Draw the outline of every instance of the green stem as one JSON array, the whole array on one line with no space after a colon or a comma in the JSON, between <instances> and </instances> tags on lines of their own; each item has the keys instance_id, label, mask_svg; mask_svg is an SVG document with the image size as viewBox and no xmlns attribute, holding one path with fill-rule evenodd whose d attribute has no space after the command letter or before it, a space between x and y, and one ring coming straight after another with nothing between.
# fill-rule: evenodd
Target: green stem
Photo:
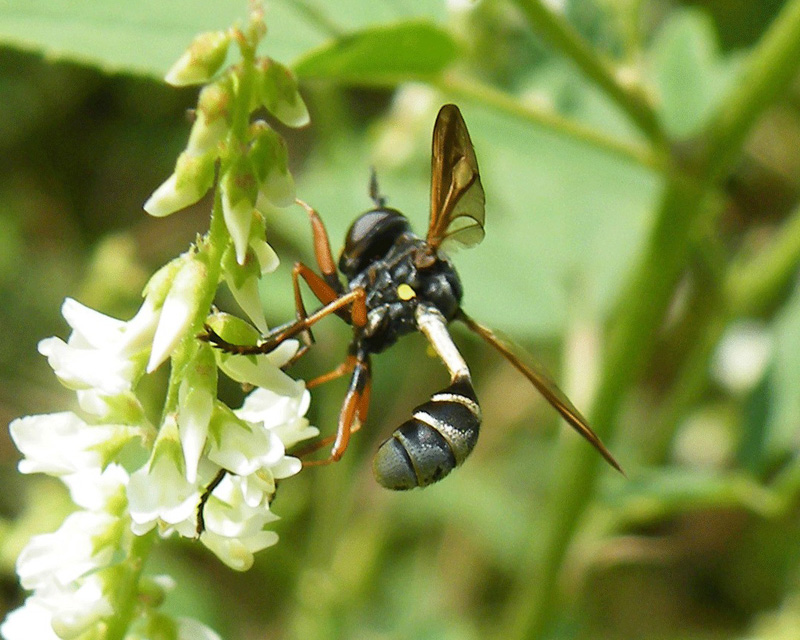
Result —
<instances>
[{"instance_id":1,"label":"green stem","mask_svg":"<svg viewBox=\"0 0 800 640\"><path fill-rule=\"evenodd\" d=\"M108 640L123 640L127 634L131 623L137 610L139 583L143 569L155 536L155 530L145 535L133 537L129 554L125 561L118 566L117 587L112 597L115 614L109 621L104 638Z\"/></svg>"},{"instance_id":2,"label":"green stem","mask_svg":"<svg viewBox=\"0 0 800 640\"><path fill-rule=\"evenodd\" d=\"M646 98L645 94L639 87L623 84L619 79L619 75L612 62L595 51L563 17L547 8L541 0L513 0L527 19L532 29L542 35L556 49L573 61L589 80L596 84L623 110L650 141L659 147L664 145L665 136L655 112Z\"/></svg>"},{"instance_id":3,"label":"green stem","mask_svg":"<svg viewBox=\"0 0 800 640\"><path fill-rule=\"evenodd\" d=\"M737 315L757 315L775 303L787 289L800 262L800 208L798 206L778 233L770 246L754 257L747 260L740 260L732 265L725 283L725 295L729 305Z\"/></svg>"},{"instance_id":4,"label":"green stem","mask_svg":"<svg viewBox=\"0 0 800 640\"><path fill-rule=\"evenodd\" d=\"M451 74L442 77L437 84L442 91L486 105L501 113L505 113L533 125L573 139L628 161L662 173L666 171L668 159L665 155L649 147L610 136L570 119L564 117L553 111L522 102L519 98L473 79L468 80Z\"/></svg>"},{"instance_id":5,"label":"green stem","mask_svg":"<svg viewBox=\"0 0 800 640\"><path fill-rule=\"evenodd\" d=\"M783 88L781 82L793 77L800 65L800 0L790 0L752 54L745 74L746 82L739 85L707 128L707 155L693 168L697 179L675 173L668 181L651 236L627 286L620 297L618 316L611 325L598 392L591 416L594 428L601 437L609 438L613 432L625 394L641 371L650 355L654 337L662 323L676 285L687 264L694 230L713 227L721 207L713 202L716 182L734 162L750 128ZM554 616L558 577L568 548L596 485L600 460L586 444L572 439L563 447L559 474L550 503L553 513L545 536L543 556L531 567L536 579L521 585L516 603L520 607L511 629L512 637L540 638Z\"/></svg>"},{"instance_id":6,"label":"green stem","mask_svg":"<svg viewBox=\"0 0 800 640\"><path fill-rule=\"evenodd\" d=\"M713 297L713 301L692 313L698 320L688 339L691 344L668 396L655 414L650 436L644 450L644 459L654 465L666 459L675 430L690 409L708 386L709 362L725 329L732 320L739 317L759 314L779 304L792 285L800 260L800 208L798 208L772 241L771 245L754 257L736 259L729 268L722 281L715 286L709 283L701 284L704 298Z\"/></svg>"},{"instance_id":7,"label":"green stem","mask_svg":"<svg viewBox=\"0 0 800 640\"><path fill-rule=\"evenodd\" d=\"M720 107L707 129L708 174L711 179L717 179L728 170L738 157L741 148L752 126L765 110L786 88L796 76L800 60L800 0L789 0L750 56L743 74L736 84L735 88L726 99L720 101Z\"/></svg>"}]
</instances>

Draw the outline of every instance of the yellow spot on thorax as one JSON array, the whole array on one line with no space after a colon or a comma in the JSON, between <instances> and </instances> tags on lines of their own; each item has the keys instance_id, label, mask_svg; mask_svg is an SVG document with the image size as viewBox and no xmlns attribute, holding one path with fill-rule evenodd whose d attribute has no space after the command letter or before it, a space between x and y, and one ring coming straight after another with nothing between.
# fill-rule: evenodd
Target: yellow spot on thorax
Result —
<instances>
[{"instance_id":1,"label":"yellow spot on thorax","mask_svg":"<svg viewBox=\"0 0 800 640\"><path fill-rule=\"evenodd\" d=\"M403 283L397 286L397 291L398 297L402 300L406 301L416 297L416 293L410 285Z\"/></svg>"}]
</instances>

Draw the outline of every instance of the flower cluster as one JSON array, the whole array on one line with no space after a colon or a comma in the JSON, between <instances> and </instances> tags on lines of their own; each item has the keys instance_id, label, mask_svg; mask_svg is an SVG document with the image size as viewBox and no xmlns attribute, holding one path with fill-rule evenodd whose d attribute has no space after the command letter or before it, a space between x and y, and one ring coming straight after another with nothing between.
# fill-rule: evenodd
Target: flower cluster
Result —
<instances>
[{"instance_id":1,"label":"flower cluster","mask_svg":"<svg viewBox=\"0 0 800 640\"><path fill-rule=\"evenodd\" d=\"M208 323L216 332L246 334L249 340L267 330L257 284L262 275L276 268L278 258L265 240L264 209L294 202L294 185L287 168L287 152L282 138L263 121L251 121L252 110L264 108L288 125L299 126L309 118L290 71L272 60L255 58L255 49L265 30L259 14L245 28L201 35L166 76L172 84L208 84L202 89L189 141L172 174L144 205L151 215L165 216L199 200L217 181L210 231L185 253L161 268L148 282L140 309L129 322L111 318L68 298L61 311L72 331L67 341L53 337L38 344L60 382L77 394L77 410L19 418L10 425L11 436L24 457L18 468L24 473L42 473L61 478L78 508L55 532L34 537L20 554L17 568L23 587L32 591L24 605L8 616L0 629L6 640L110 637L217 638L215 633L192 620L170 620L154 607L132 606L135 599L156 603L171 586L164 578L144 578L141 570L154 532L197 538L232 569L250 568L254 553L278 541L267 525L277 518L269 509L278 481L298 473L302 464L286 450L317 433L304 416L311 400L303 382L293 380L281 370L297 353L298 343L290 339L263 357L222 354L196 337ZM169 387L159 420L149 417L138 383L170 361ZM228 315L210 312L219 282L225 282L257 330ZM219 371L251 390L240 408L231 408L216 397ZM231 41L238 44L243 61L222 70Z\"/></svg>"}]
</instances>

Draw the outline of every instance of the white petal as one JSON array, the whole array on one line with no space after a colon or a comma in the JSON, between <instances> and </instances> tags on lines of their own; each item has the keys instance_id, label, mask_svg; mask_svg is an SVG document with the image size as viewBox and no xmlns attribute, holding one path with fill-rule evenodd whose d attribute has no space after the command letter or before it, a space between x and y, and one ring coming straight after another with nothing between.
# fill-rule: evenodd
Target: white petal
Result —
<instances>
[{"instance_id":1,"label":"white petal","mask_svg":"<svg viewBox=\"0 0 800 640\"><path fill-rule=\"evenodd\" d=\"M88 345L98 348L104 348L116 342L125 326L125 322L108 316L82 304L71 298L66 298L61 309L62 315L76 334Z\"/></svg>"},{"instance_id":2,"label":"white petal","mask_svg":"<svg viewBox=\"0 0 800 640\"><path fill-rule=\"evenodd\" d=\"M197 479L197 471L200 458L205 445L210 421L213 409L214 398L205 388L197 388L187 389L186 385L182 384L179 391L180 397L179 401L180 409L178 416L178 425L186 469L186 478L189 483L195 483Z\"/></svg>"},{"instance_id":3,"label":"white petal","mask_svg":"<svg viewBox=\"0 0 800 640\"><path fill-rule=\"evenodd\" d=\"M129 428L110 425L89 426L71 411L62 413L28 416L14 420L9 427L12 439L17 447L26 457L19 464L19 468L22 473L46 473L56 476L94 468L99 469L103 463L101 452L98 447L115 437L130 433Z\"/></svg>"},{"instance_id":4,"label":"white petal","mask_svg":"<svg viewBox=\"0 0 800 640\"><path fill-rule=\"evenodd\" d=\"M233 355L221 360L220 367L228 376L237 381L272 390L281 395L299 395L305 387L303 382L294 380L282 371L265 357L254 358L250 356Z\"/></svg>"},{"instance_id":5,"label":"white petal","mask_svg":"<svg viewBox=\"0 0 800 640\"><path fill-rule=\"evenodd\" d=\"M118 519L107 513L101 512L78 511L67 517L58 530L52 533L34 536L20 554L17 561L17 571L22 585L27 589L37 589L47 585L54 581L60 586L66 586L92 571L108 565L116 548L110 535L119 524ZM95 545L94 539L101 539L106 543L99 547Z\"/></svg>"},{"instance_id":6,"label":"white petal","mask_svg":"<svg viewBox=\"0 0 800 640\"><path fill-rule=\"evenodd\" d=\"M148 373L154 371L172 352L183 337L193 321L199 303L200 289L208 271L199 260L188 259L176 275L164 302L153 340L153 344L147 368Z\"/></svg>"},{"instance_id":7,"label":"white petal","mask_svg":"<svg viewBox=\"0 0 800 640\"><path fill-rule=\"evenodd\" d=\"M268 329L260 296L257 277L252 276L244 280L241 287L237 287L233 277L227 277L226 282L237 303L247 315L262 334L266 334Z\"/></svg>"},{"instance_id":8,"label":"white petal","mask_svg":"<svg viewBox=\"0 0 800 640\"><path fill-rule=\"evenodd\" d=\"M258 260L262 275L275 271L280 263L279 257L272 247L264 240L260 238L255 238L251 240L250 245L254 252Z\"/></svg>"},{"instance_id":9,"label":"white petal","mask_svg":"<svg viewBox=\"0 0 800 640\"><path fill-rule=\"evenodd\" d=\"M231 202L229 197L226 197L227 192L223 185L222 198L222 202L223 216L228 230L234 244L237 262L241 265L244 264L247 252L249 239L250 229L252 223L253 203L249 202L246 198L241 198L235 202Z\"/></svg>"},{"instance_id":10,"label":"white petal","mask_svg":"<svg viewBox=\"0 0 800 640\"><path fill-rule=\"evenodd\" d=\"M98 511L111 509L113 504L118 509L120 504L125 504L125 491L129 478L127 471L121 466L117 464L110 464L104 470L94 469L85 469L73 474L63 476L61 479L69 489L72 500L79 506L85 509Z\"/></svg>"},{"instance_id":11,"label":"white petal","mask_svg":"<svg viewBox=\"0 0 800 640\"><path fill-rule=\"evenodd\" d=\"M0 633L5 640L61 640L53 630L51 624L52 612L41 600L30 596L25 602L23 606L10 612L0 626Z\"/></svg>"}]
</instances>

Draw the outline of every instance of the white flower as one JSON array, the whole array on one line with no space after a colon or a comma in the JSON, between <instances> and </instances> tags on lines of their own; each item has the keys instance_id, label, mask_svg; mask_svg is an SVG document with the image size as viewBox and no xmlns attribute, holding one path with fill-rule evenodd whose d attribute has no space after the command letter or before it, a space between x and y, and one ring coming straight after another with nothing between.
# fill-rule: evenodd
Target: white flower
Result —
<instances>
[{"instance_id":1,"label":"white flower","mask_svg":"<svg viewBox=\"0 0 800 640\"><path fill-rule=\"evenodd\" d=\"M60 476L102 467L132 438L140 435L140 428L120 425L90 425L72 412L28 416L14 420L9 427L12 439L17 447L26 457L18 464L21 473L44 473L55 476Z\"/></svg>"},{"instance_id":2,"label":"white flower","mask_svg":"<svg viewBox=\"0 0 800 640\"><path fill-rule=\"evenodd\" d=\"M121 465L113 463L109 465L104 469L89 469L60 477L70 491L70 495L74 503L83 508L96 511L103 510L116 515L122 515L127 509L126 489L129 479L128 473Z\"/></svg>"},{"instance_id":3,"label":"white flower","mask_svg":"<svg viewBox=\"0 0 800 640\"><path fill-rule=\"evenodd\" d=\"M62 640L54 631L51 623L52 612L41 600L31 595L22 606L9 613L0 627L0 633L5 640Z\"/></svg>"},{"instance_id":4,"label":"white flower","mask_svg":"<svg viewBox=\"0 0 800 640\"><path fill-rule=\"evenodd\" d=\"M177 425L173 418L167 420L161 429L150 459L146 465L131 475L127 490L133 532L140 536L157 526L161 535L166 536L176 531L183 536L189 537L195 534L195 511L201 494L197 485L188 481L185 476L183 454L180 444Z\"/></svg>"},{"instance_id":5,"label":"white flower","mask_svg":"<svg viewBox=\"0 0 800 640\"><path fill-rule=\"evenodd\" d=\"M226 564L235 570L244 571L250 568L254 560L253 554L278 542L278 536L274 531L263 530L265 525L275 521L277 517L269 511L268 500L270 496L262 494L256 504L251 504L247 499L246 482L242 477L226 475L206 505L204 512L205 530L201 536L201 542Z\"/></svg>"},{"instance_id":6,"label":"white flower","mask_svg":"<svg viewBox=\"0 0 800 640\"><path fill-rule=\"evenodd\" d=\"M206 371L216 371L214 364L214 357L207 348L208 358L200 357L194 362L179 388L179 411L177 419L185 466L187 482L196 483L198 466L205 445L215 400L215 396L208 385L204 385L200 379ZM216 375L212 380L216 387Z\"/></svg>"},{"instance_id":7,"label":"white flower","mask_svg":"<svg viewBox=\"0 0 800 640\"><path fill-rule=\"evenodd\" d=\"M90 573L109 564L124 532L124 528L120 519L104 512L78 511L67 517L58 530L52 533L34 536L20 554L17 561L17 572L23 587L30 590L46 588L52 585L64 587Z\"/></svg>"},{"instance_id":8,"label":"white flower","mask_svg":"<svg viewBox=\"0 0 800 640\"><path fill-rule=\"evenodd\" d=\"M305 387L303 381L296 381L282 371L280 367L286 364L296 353L299 347L298 340L286 340L275 349L267 354L256 357L250 356L219 354L219 368L235 381L271 390L278 395L294 397L301 395Z\"/></svg>"},{"instance_id":9,"label":"white flower","mask_svg":"<svg viewBox=\"0 0 800 640\"><path fill-rule=\"evenodd\" d=\"M242 266L245 262L253 218L255 200L255 196L250 197L246 190L239 186L239 182L255 182L255 176L249 175L242 170L238 172L232 168L220 178L221 201L224 220L234 245L237 262Z\"/></svg>"},{"instance_id":10,"label":"white flower","mask_svg":"<svg viewBox=\"0 0 800 640\"><path fill-rule=\"evenodd\" d=\"M310 393L303 388L302 393L290 396L282 395L265 388L257 388L246 397L241 408L235 411L237 416L249 422L262 424L264 428L270 430L278 436L287 449L303 440L315 437L320 433L317 428L309 426L308 420L303 417L307 411L310 403Z\"/></svg>"},{"instance_id":11,"label":"white flower","mask_svg":"<svg viewBox=\"0 0 800 640\"><path fill-rule=\"evenodd\" d=\"M99 571L63 588L38 589L33 597L42 602L52 613L51 625L57 635L62 638L70 638L78 636L103 619L110 616L115 612L108 598L106 582L109 576L106 571Z\"/></svg>"},{"instance_id":12,"label":"white flower","mask_svg":"<svg viewBox=\"0 0 800 640\"><path fill-rule=\"evenodd\" d=\"M284 457L285 449L280 438L259 426L236 419L232 413L228 419L221 415L216 420L214 437L210 438L208 458L223 468L240 476L245 476L264 468L268 468L278 463Z\"/></svg>"},{"instance_id":13,"label":"white flower","mask_svg":"<svg viewBox=\"0 0 800 640\"><path fill-rule=\"evenodd\" d=\"M72 329L67 343L56 337L42 340L39 344L39 351L48 358L49 363L61 382L69 388L79 390L92 390L106 396L112 396L130 390L134 381L142 371L143 360L156 328L159 314L148 297L143 304L136 316L128 322L112 318L83 305L67 297L62 307L62 314Z\"/></svg>"},{"instance_id":14,"label":"white flower","mask_svg":"<svg viewBox=\"0 0 800 640\"><path fill-rule=\"evenodd\" d=\"M261 333L266 333L268 329L264 313L264 306L260 298L260 294L259 283L260 279L256 273L246 278L239 285L234 275L226 272L225 280L237 303L251 320Z\"/></svg>"}]
</instances>

